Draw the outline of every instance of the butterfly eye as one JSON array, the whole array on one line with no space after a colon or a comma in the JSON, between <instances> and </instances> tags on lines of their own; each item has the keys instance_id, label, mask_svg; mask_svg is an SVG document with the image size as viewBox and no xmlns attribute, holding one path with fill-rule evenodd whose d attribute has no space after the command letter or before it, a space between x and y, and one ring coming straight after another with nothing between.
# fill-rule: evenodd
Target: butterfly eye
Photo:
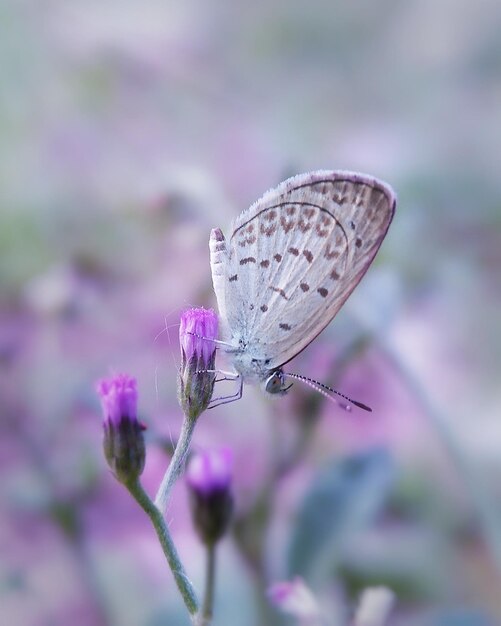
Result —
<instances>
[{"instance_id":1,"label":"butterfly eye","mask_svg":"<svg viewBox=\"0 0 501 626\"><path fill-rule=\"evenodd\" d=\"M283 372L279 370L272 373L267 380L265 388L267 392L271 394L275 394L280 393L284 391L283 387L284 385L284 377Z\"/></svg>"}]
</instances>

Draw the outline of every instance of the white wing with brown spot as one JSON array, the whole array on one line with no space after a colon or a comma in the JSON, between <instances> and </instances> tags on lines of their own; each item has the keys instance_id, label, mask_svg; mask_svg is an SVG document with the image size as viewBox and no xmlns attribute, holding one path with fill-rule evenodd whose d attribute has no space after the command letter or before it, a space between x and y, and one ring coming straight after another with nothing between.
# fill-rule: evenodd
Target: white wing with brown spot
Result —
<instances>
[{"instance_id":1,"label":"white wing with brown spot","mask_svg":"<svg viewBox=\"0 0 501 626\"><path fill-rule=\"evenodd\" d=\"M308 345L332 319L368 269L384 238L395 211L395 195L388 185L369 176L344 171L318 171L293 177L271 190L237 218L232 227L232 234L227 244L219 231L213 231L211 238L211 261L214 285L221 316L231 342L242 347L250 360L265 362L270 370L287 362Z\"/></svg>"}]
</instances>

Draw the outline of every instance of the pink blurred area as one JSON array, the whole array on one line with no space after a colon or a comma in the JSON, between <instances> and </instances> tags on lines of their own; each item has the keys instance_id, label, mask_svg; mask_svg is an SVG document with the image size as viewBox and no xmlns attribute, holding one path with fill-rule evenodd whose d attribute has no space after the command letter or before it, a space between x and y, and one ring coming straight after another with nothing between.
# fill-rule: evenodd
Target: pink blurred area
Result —
<instances>
[{"instance_id":1,"label":"pink blurred area","mask_svg":"<svg viewBox=\"0 0 501 626\"><path fill-rule=\"evenodd\" d=\"M309 481L326 462L383 446L396 461L396 479L387 507L375 526L360 532L357 551L347 550L346 567L358 572L362 560L371 572L406 571L406 585L397 597L393 624L435 624L434 617L465 610L479 626L501 621L498 591L501 578L492 546L501 541L500 490L499 353L501 183L499 179L501 42L499 2L487 1L480 10L469 2L370 3L289 2L285 3L121 2L9 2L0 7L0 419L0 551L0 622L22 626L189 624L148 520L107 469L101 450L102 426L95 380L123 371L138 378L140 419L146 424L147 458L143 484L153 496L169 462L168 450L179 434L182 416L176 400L179 312L190 306L215 307L208 255L209 230L220 226L227 234L232 218L286 176L319 168L364 171L388 181L399 195L397 214L376 262L334 322L287 368L325 383L372 407L373 413L347 412L315 398L297 382L286 399L267 399L259 389L245 388L243 400L204 413L195 433L194 448L230 446L234 451L234 488L238 520L246 520L273 479L269 527L257 528L265 555L258 569L233 536L223 540L218 577L216 624L282 624L263 591L283 576L288 534ZM204 555L191 526L183 480L175 488L166 517L190 576L202 588ZM492 514L487 534L476 500L477 487ZM349 601L351 578L340 572L335 593ZM278 460L297 448L296 461L277 477ZM473 483L465 484L461 463L472 469Z\"/></svg>"}]
</instances>

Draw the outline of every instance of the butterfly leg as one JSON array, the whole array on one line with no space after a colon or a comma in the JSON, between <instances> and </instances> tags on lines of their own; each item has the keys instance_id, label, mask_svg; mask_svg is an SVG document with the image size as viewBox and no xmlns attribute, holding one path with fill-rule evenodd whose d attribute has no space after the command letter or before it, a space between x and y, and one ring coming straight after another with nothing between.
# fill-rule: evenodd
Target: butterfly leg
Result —
<instances>
[{"instance_id":1,"label":"butterfly leg","mask_svg":"<svg viewBox=\"0 0 501 626\"><path fill-rule=\"evenodd\" d=\"M217 406L235 401L241 398L243 393L243 380L240 374L233 372L229 372L217 369L211 370L200 370L204 372L219 374L223 376L220 378L216 378L215 383L227 381L239 381L239 388L235 393L227 396L222 396L212 399L208 407L209 408L213 408Z\"/></svg>"},{"instance_id":2,"label":"butterfly leg","mask_svg":"<svg viewBox=\"0 0 501 626\"><path fill-rule=\"evenodd\" d=\"M222 396L212 399L207 409L211 409L221 405L233 402L238 400L242 397L243 393L243 379L240 374L221 372L225 377L216 381L216 382L220 382L226 380L234 380L239 382L239 387L235 393L227 396Z\"/></svg>"},{"instance_id":3,"label":"butterfly leg","mask_svg":"<svg viewBox=\"0 0 501 626\"><path fill-rule=\"evenodd\" d=\"M239 379L240 375L234 372L227 372L222 370L216 369L205 369L203 370L198 370L194 373L213 373L222 375L223 377L215 380L214 382L233 381Z\"/></svg>"}]
</instances>

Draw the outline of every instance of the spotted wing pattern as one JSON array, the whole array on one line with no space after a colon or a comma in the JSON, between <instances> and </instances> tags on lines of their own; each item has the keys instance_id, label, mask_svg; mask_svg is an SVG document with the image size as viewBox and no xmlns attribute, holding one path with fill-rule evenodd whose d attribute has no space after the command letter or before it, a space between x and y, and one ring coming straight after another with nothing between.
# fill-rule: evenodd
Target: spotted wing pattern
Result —
<instances>
[{"instance_id":1,"label":"spotted wing pattern","mask_svg":"<svg viewBox=\"0 0 501 626\"><path fill-rule=\"evenodd\" d=\"M376 179L364 175L340 171L317 171L288 179L267 193L235 220L229 242L225 243L221 233L211 243L211 250L218 248L219 259L213 259L213 279L221 315L232 340L243 342L252 357L263 361L269 359L269 369L283 365L310 343L333 318L367 270L379 248L394 214L395 197L390 187Z\"/></svg>"}]
</instances>

